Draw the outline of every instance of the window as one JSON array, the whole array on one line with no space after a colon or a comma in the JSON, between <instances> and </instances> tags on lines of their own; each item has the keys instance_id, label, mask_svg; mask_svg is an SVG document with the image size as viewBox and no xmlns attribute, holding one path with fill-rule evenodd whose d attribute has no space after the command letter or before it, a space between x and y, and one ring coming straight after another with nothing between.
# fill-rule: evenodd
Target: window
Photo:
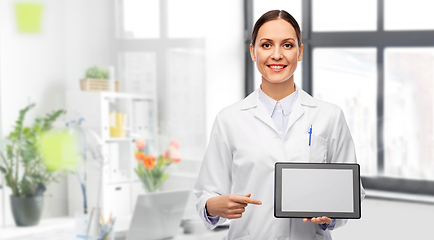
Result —
<instances>
[{"instance_id":1,"label":"window","mask_svg":"<svg viewBox=\"0 0 434 240\"><path fill-rule=\"evenodd\" d=\"M376 141L376 94L377 90L376 53L376 48L315 48L313 52L313 91L318 99L324 99L337 105L342 108L356 147L357 159L361 166L361 173L365 175L377 175L376 154L377 150ZM339 90L339 94L335 93Z\"/></svg>"},{"instance_id":2,"label":"window","mask_svg":"<svg viewBox=\"0 0 434 240\"><path fill-rule=\"evenodd\" d=\"M184 158L191 159L200 159L205 147L206 139L205 132L205 105L203 101L204 96L205 63L204 50L205 46L204 29L199 29L194 18L190 17L193 12L203 12L203 5L197 0L172 1L168 0L161 1L149 0L123 0L117 2L118 18L118 33L117 47L118 51L117 56L118 64L124 85L123 91L131 93L155 95L157 97L160 140L175 139L181 143ZM153 146L158 149L158 144L166 144L160 141ZM192 88L195 94L189 93Z\"/></svg>"},{"instance_id":3,"label":"window","mask_svg":"<svg viewBox=\"0 0 434 240\"><path fill-rule=\"evenodd\" d=\"M377 21L377 9L376 0L355 0L351 1L345 0L313 0L312 5L312 30L316 32L319 31L375 31L377 27L376 23Z\"/></svg>"},{"instance_id":4,"label":"window","mask_svg":"<svg viewBox=\"0 0 434 240\"><path fill-rule=\"evenodd\" d=\"M390 177L410 179L421 179L434 181L434 74L434 47L429 48L413 47L398 48L394 47L385 49L385 63L384 67L385 75L384 99L385 111L384 117L385 175Z\"/></svg>"},{"instance_id":5,"label":"window","mask_svg":"<svg viewBox=\"0 0 434 240\"><path fill-rule=\"evenodd\" d=\"M202 38L206 37L206 32L207 30L206 25L207 21L206 14L206 5L204 1L200 0L168 0L168 38ZM187 8L184 6L189 6Z\"/></svg>"},{"instance_id":6,"label":"window","mask_svg":"<svg viewBox=\"0 0 434 240\"><path fill-rule=\"evenodd\" d=\"M361 166L362 180L365 188L391 191L434 195L434 101L433 97L434 85L434 17L431 12L434 3L429 0L415 0L410 4L403 0L375 0L355 1L333 0L327 1L307 0L302 2L302 28L304 51L302 66L303 83L302 88L316 97L339 105L344 112L355 143L358 161Z\"/></svg>"},{"instance_id":7,"label":"window","mask_svg":"<svg viewBox=\"0 0 434 240\"><path fill-rule=\"evenodd\" d=\"M413 0L410 2L407 0L384 0L384 29L388 31L416 30L434 30L434 16L432 13L432 9L434 9L434 2L429 0Z\"/></svg>"},{"instance_id":8,"label":"window","mask_svg":"<svg viewBox=\"0 0 434 240\"><path fill-rule=\"evenodd\" d=\"M115 0L116 17L116 38L113 44L115 49L114 60L119 70L119 76L122 81L122 91L130 93L145 94L153 94L157 97L159 128L161 142L155 145L163 144L164 140L175 139L180 142L183 159L197 161L202 160L211 127L216 113L226 106L237 101L242 97L243 73L243 51L242 44L244 35L242 23L242 2L233 3L229 0L224 0L216 2L197 0ZM211 104L206 100L211 98L214 103L218 100L218 104ZM223 11L227 14L225 18L221 15ZM230 39L221 37L230 35ZM222 91L225 96L222 100ZM231 8L226 7L231 4Z\"/></svg>"},{"instance_id":9,"label":"window","mask_svg":"<svg viewBox=\"0 0 434 240\"><path fill-rule=\"evenodd\" d=\"M160 21L158 21L160 17L160 6L159 1L126 0L124 0L121 5L120 1L118 5L122 9L121 13L123 26L119 37L124 38L128 38L135 39L139 38L150 39L158 39L160 36Z\"/></svg>"}]
</instances>

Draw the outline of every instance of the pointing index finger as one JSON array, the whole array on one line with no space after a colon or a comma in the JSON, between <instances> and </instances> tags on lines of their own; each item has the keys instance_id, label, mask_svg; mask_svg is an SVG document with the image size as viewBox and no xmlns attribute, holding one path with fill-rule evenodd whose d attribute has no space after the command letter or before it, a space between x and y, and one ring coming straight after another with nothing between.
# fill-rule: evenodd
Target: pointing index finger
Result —
<instances>
[{"instance_id":1,"label":"pointing index finger","mask_svg":"<svg viewBox=\"0 0 434 240\"><path fill-rule=\"evenodd\" d=\"M248 197L244 196L239 196L235 199L234 200L235 202L244 203L259 205L263 204L262 203L261 201Z\"/></svg>"}]
</instances>

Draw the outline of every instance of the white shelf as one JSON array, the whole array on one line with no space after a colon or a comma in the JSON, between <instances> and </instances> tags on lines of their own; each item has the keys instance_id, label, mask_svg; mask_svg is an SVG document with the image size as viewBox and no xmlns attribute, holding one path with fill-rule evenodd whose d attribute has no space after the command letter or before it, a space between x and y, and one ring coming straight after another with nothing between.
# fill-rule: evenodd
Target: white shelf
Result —
<instances>
[{"instance_id":1,"label":"white shelf","mask_svg":"<svg viewBox=\"0 0 434 240\"><path fill-rule=\"evenodd\" d=\"M135 177L134 169L137 163L134 157L134 147L133 136L135 136L155 142L158 130L156 117L158 116L157 109L156 100L153 95L144 95L124 93L108 92L80 92L68 92L66 102L67 112L69 119L85 118L83 126L92 130L102 139L104 144L102 147L103 155L106 156L107 162L103 168L100 204L103 214L108 216L112 211L114 215L120 216L131 213L133 209L134 200L140 192L137 187L133 186ZM87 185L88 209L96 206L100 174L97 168L98 164L92 164L92 159L88 157L89 160L86 166L87 172ZM71 184L68 183L69 204L68 209L71 216L78 209L82 207L82 199L76 197L81 195L81 190L75 179L71 179ZM110 129L114 125L111 112L121 113L126 116L121 126L125 132L125 137L110 137ZM84 175L84 169L82 169Z\"/></svg>"},{"instance_id":2,"label":"white shelf","mask_svg":"<svg viewBox=\"0 0 434 240\"><path fill-rule=\"evenodd\" d=\"M69 91L71 92L67 92L67 94L74 95L79 95L98 96L102 96L103 98L107 98L126 99L137 99L154 101L155 97L156 96L150 95L132 94L128 93L116 92L101 92L83 91Z\"/></svg>"},{"instance_id":3,"label":"white shelf","mask_svg":"<svg viewBox=\"0 0 434 240\"><path fill-rule=\"evenodd\" d=\"M133 139L134 138L129 138L130 137L126 138L108 138L103 141L110 142L119 142L128 141L132 141Z\"/></svg>"}]
</instances>

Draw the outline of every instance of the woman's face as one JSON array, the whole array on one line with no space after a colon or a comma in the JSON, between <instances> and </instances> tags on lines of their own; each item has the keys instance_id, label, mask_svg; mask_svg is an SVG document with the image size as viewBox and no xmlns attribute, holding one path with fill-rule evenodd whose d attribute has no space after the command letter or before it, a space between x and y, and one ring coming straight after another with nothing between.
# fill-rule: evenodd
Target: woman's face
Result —
<instances>
[{"instance_id":1,"label":"woman's face","mask_svg":"<svg viewBox=\"0 0 434 240\"><path fill-rule=\"evenodd\" d=\"M258 69L262 75L262 80L265 80L271 83L279 83L284 82L290 79L293 81L293 74L297 66L298 61L302 61L303 45L299 48L296 33L292 25L283 19L278 19L267 22L260 27L258 33L254 47L250 44L250 51L252 59L256 64Z\"/></svg>"}]
</instances>

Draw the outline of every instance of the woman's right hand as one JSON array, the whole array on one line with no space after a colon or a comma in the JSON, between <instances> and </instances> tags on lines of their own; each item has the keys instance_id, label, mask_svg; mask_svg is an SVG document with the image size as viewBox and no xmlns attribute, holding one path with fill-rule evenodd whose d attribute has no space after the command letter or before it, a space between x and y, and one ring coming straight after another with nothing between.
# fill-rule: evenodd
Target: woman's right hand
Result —
<instances>
[{"instance_id":1,"label":"woman's right hand","mask_svg":"<svg viewBox=\"0 0 434 240\"><path fill-rule=\"evenodd\" d=\"M263 203L258 200L250 198L251 194L250 193L246 195L240 195L230 194L213 197L207 200L206 207L209 216L218 216L229 219L241 218L242 214L245 210L245 207L249 204L261 205Z\"/></svg>"}]
</instances>

